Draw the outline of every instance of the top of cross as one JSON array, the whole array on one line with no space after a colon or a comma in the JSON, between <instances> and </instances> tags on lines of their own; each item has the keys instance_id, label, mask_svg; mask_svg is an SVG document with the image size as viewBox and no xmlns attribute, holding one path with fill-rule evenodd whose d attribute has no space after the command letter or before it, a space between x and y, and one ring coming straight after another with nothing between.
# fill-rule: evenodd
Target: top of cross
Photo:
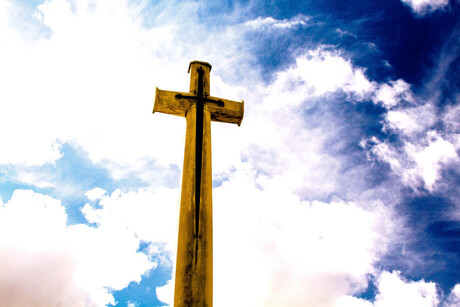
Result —
<instances>
[{"instance_id":1,"label":"top of cross","mask_svg":"<svg viewBox=\"0 0 460 307\"><path fill-rule=\"evenodd\" d=\"M209 71L211 71L212 67L212 65L211 64L207 62L199 61L195 60L195 61L190 62L188 70L188 73L190 73L190 70L193 64L196 64L205 66L209 67Z\"/></svg>"},{"instance_id":2,"label":"top of cross","mask_svg":"<svg viewBox=\"0 0 460 307\"><path fill-rule=\"evenodd\" d=\"M194 105L200 99L205 105L205 109L211 113L211 120L220 122L235 123L240 125L244 114L244 101L239 102L210 96L210 72L212 67L210 63L199 61L191 61L188 70L190 74L190 88L189 93L170 91L166 91L156 88L156 92L153 113L158 112L185 117L188 109ZM198 97L198 88L202 90L201 97Z\"/></svg>"}]
</instances>

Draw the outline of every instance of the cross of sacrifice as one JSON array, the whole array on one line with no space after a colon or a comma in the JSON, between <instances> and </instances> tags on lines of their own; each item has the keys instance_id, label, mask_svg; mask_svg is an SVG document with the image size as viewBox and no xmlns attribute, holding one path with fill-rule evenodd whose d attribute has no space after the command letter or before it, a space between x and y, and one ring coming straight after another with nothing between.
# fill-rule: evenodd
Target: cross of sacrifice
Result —
<instances>
[{"instance_id":1,"label":"cross of sacrifice","mask_svg":"<svg viewBox=\"0 0 460 307\"><path fill-rule=\"evenodd\" d=\"M213 302L212 297L213 286L212 217L212 181L211 158L211 121L241 124L244 111L244 102L238 102L210 96L210 77L211 65L205 62L197 61L192 61L189 66L190 80L190 88L188 93L161 90L156 87L156 93L153 113L158 112L186 117L186 134L179 223L174 300L174 307L187 306L211 307Z\"/></svg>"}]
</instances>

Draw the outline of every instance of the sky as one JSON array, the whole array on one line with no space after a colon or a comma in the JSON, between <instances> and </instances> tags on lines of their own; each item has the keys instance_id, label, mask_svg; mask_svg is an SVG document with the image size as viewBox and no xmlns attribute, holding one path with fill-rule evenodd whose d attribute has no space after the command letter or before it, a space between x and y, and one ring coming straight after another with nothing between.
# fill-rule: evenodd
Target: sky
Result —
<instances>
[{"instance_id":1,"label":"sky","mask_svg":"<svg viewBox=\"0 0 460 307\"><path fill-rule=\"evenodd\" d=\"M242 125L212 123L214 251L214 306L302 306L337 307L460 306L460 2L456 0L330 0L216 1L82 0L0 0L0 306L166 306L172 303L180 192L185 135L185 119L152 112L155 89L189 91L188 64L195 59L212 63L211 95L246 103Z\"/></svg>"}]
</instances>

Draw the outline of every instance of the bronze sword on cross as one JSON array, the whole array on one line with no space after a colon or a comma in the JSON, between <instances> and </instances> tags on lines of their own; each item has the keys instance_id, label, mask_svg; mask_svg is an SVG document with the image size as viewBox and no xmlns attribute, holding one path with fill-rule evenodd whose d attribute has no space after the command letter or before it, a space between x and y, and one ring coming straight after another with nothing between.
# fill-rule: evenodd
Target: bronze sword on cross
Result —
<instances>
[{"instance_id":1,"label":"bronze sword on cross","mask_svg":"<svg viewBox=\"0 0 460 307\"><path fill-rule=\"evenodd\" d=\"M178 94L174 97L177 99L188 99L196 101L196 130L195 165L196 174L195 175L195 234L198 235L199 225L200 198L201 186L202 153L203 133L203 122L204 102L214 103L220 107L224 107L225 103L221 100L217 100L208 98L204 96L203 89L203 79L204 71L201 66L197 69L198 75L198 82L197 95L195 96L186 95Z\"/></svg>"}]
</instances>

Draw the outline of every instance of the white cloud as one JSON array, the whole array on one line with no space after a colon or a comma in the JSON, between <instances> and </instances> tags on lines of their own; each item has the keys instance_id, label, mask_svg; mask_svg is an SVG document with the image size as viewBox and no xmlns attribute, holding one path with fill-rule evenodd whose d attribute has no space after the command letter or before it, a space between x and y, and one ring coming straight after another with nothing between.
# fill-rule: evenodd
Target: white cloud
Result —
<instances>
[{"instance_id":1,"label":"white cloud","mask_svg":"<svg viewBox=\"0 0 460 307\"><path fill-rule=\"evenodd\" d=\"M15 178L21 182L39 187L40 188L44 188L55 187L55 183L49 180L45 174L41 174L33 172L29 172L18 168Z\"/></svg>"},{"instance_id":2,"label":"white cloud","mask_svg":"<svg viewBox=\"0 0 460 307\"><path fill-rule=\"evenodd\" d=\"M444 165L459 160L454 145L434 131L429 131L422 142L413 143L410 141L406 142L403 148L399 149L394 145L387 142L382 142L374 137L363 144L370 144L371 150L380 160L388 163L396 174L400 175L404 183L415 188L419 186L420 182L429 190L432 191L436 188L436 184L440 177L440 172Z\"/></svg>"},{"instance_id":3,"label":"white cloud","mask_svg":"<svg viewBox=\"0 0 460 307\"><path fill-rule=\"evenodd\" d=\"M28 191L16 190L13 194L12 198L1 208L3 214L0 214L2 233L9 233L9 236L2 236L2 246L9 246L26 249L30 252L38 253L55 249L64 241L63 234L66 229L66 224L67 216L64 208L59 201L47 196Z\"/></svg>"},{"instance_id":4,"label":"white cloud","mask_svg":"<svg viewBox=\"0 0 460 307\"><path fill-rule=\"evenodd\" d=\"M180 195L180 191L177 189L160 188L154 191L147 189L141 189L137 191L131 191L123 193L118 189L109 196L104 196L100 199L98 204L101 208L95 208L87 204L81 209L84 215L90 223L95 223L101 227L115 231L121 231L126 230L135 234L138 239L149 242L163 242L168 244L168 249L175 252L174 248L177 231L177 207L179 203Z\"/></svg>"},{"instance_id":5,"label":"white cloud","mask_svg":"<svg viewBox=\"0 0 460 307\"><path fill-rule=\"evenodd\" d=\"M458 285L455 285L448 297L447 300L446 307L452 307L459 306L460 304L460 284L456 284Z\"/></svg>"},{"instance_id":6,"label":"white cloud","mask_svg":"<svg viewBox=\"0 0 460 307\"><path fill-rule=\"evenodd\" d=\"M104 189L97 187L87 192L86 191L85 195L90 201L94 201L102 199L105 196L106 192Z\"/></svg>"},{"instance_id":7,"label":"white cloud","mask_svg":"<svg viewBox=\"0 0 460 307\"><path fill-rule=\"evenodd\" d=\"M403 80L399 79L395 81L391 81L386 84L380 85L375 94L375 96L373 99L375 103L382 103L385 107L390 108L397 105L402 101L414 102L410 89L410 85Z\"/></svg>"},{"instance_id":8,"label":"white cloud","mask_svg":"<svg viewBox=\"0 0 460 307\"><path fill-rule=\"evenodd\" d=\"M400 272L392 272L382 271L377 279L377 294L374 302L372 303L363 299L359 299L351 296L343 296L338 299L334 305L336 307L404 307L409 306L432 307L439 306L439 296L435 283L422 281L408 281L401 277ZM455 296L454 291L453 290L451 297Z\"/></svg>"},{"instance_id":9,"label":"white cloud","mask_svg":"<svg viewBox=\"0 0 460 307\"><path fill-rule=\"evenodd\" d=\"M171 280L167 282L167 284L161 287L157 287L156 290L156 294L158 299L163 302L171 306L173 305L174 297L174 282L175 281Z\"/></svg>"},{"instance_id":10,"label":"white cloud","mask_svg":"<svg viewBox=\"0 0 460 307\"><path fill-rule=\"evenodd\" d=\"M373 84L365 77L363 69L354 67L351 62L340 56L339 52L326 50L324 46L317 49L309 51L305 54L296 58L296 64L286 70L278 73L276 80L270 87L271 96L269 101L265 100L265 104L281 107L285 107L294 103L298 104L313 96L319 96L334 92L339 91L355 95L358 100L363 99L373 88Z\"/></svg>"},{"instance_id":11,"label":"white cloud","mask_svg":"<svg viewBox=\"0 0 460 307\"><path fill-rule=\"evenodd\" d=\"M244 23L244 25L251 28L255 30L260 30L261 28L265 28L270 27L282 29L289 29L293 27L300 26L306 26L310 18L306 16L302 15L298 15L292 18L281 20L277 20L271 17L264 17L266 18L259 17L253 20L248 21Z\"/></svg>"},{"instance_id":12,"label":"white cloud","mask_svg":"<svg viewBox=\"0 0 460 307\"><path fill-rule=\"evenodd\" d=\"M361 143L363 147L368 149L380 160L388 163L393 171L402 178L403 183L414 188L422 186L433 192L441 178L441 171L445 166L452 167L459 158L456 152L460 146L456 116L458 112L456 107L447 107L443 113L439 114L438 109L434 103L426 101L430 98L415 97L410 90L409 85L401 80L390 82L391 86L387 84L379 86L374 97L374 103L381 103L388 109L384 116L383 129L386 133L390 131L399 137L399 144L386 141L381 141L374 137L370 137ZM435 130L441 122L444 126L442 133ZM403 100L407 104L400 104Z\"/></svg>"},{"instance_id":13,"label":"white cloud","mask_svg":"<svg viewBox=\"0 0 460 307\"><path fill-rule=\"evenodd\" d=\"M456 149L460 149L460 121L457 119L460 118L460 104L453 106L447 107L442 117L442 122L445 127L445 132L451 136L451 140ZM459 99L460 102L460 96Z\"/></svg>"},{"instance_id":14,"label":"white cloud","mask_svg":"<svg viewBox=\"0 0 460 307\"><path fill-rule=\"evenodd\" d=\"M2 246L0 250L0 306L20 307L27 306L47 306L51 305L60 306L95 306L90 295L79 288L71 278L74 270L72 260L65 252L45 252L36 254L32 254L22 249L6 248Z\"/></svg>"},{"instance_id":15,"label":"white cloud","mask_svg":"<svg viewBox=\"0 0 460 307\"><path fill-rule=\"evenodd\" d=\"M442 164L457 160L459 160L454 147L450 142L445 140L434 131L429 131L428 136L429 142L427 146L422 147L409 144L406 145L406 151L411 158L415 161L416 165L414 172L422 177L428 190L432 190L435 183L440 177L440 171L442 167Z\"/></svg>"},{"instance_id":16,"label":"white cloud","mask_svg":"<svg viewBox=\"0 0 460 307\"><path fill-rule=\"evenodd\" d=\"M454 287L444 303L440 304L440 292L435 283L422 280L418 281L408 281L401 276L401 272L397 271L392 272L384 271L379 274L376 282L377 294L373 303L365 300L349 296L344 296L338 299L334 305L336 307L353 307L357 306L361 307L404 307L409 306L432 307L441 306L452 307L456 306L460 303L459 284Z\"/></svg>"},{"instance_id":17,"label":"white cloud","mask_svg":"<svg viewBox=\"0 0 460 307\"><path fill-rule=\"evenodd\" d=\"M132 281L140 282L141 274L156 266L145 254L137 252L140 240L157 240L158 235L152 238L140 231L137 237L137 229L125 228L125 224L115 225L108 219L101 218L96 228L85 225L66 226L67 218L65 209L58 200L28 190L16 190L10 200L0 207L0 231L9 235L0 237L0 276L0 304L7 306L22 306L59 304L69 306L101 306L115 302L109 290L119 290L125 287ZM124 195L118 192L112 195L112 199L107 196L105 202L119 202L126 198L135 204L128 203L133 211L138 211L136 205L148 192L140 193L139 199L133 199L133 193ZM162 205L152 201L149 206L157 208ZM137 217L145 216L145 212L137 212ZM162 239L167 227L163 227Z\"/></svg>"},{"instance_id":18,"label":"white cloud","mask_svg":"<svg viewBox=\"0 0 460 307\"><path fill-rule=\"evenodd\" d=\"M28 191L16 190L10 201L0 207L0 231L6 235L0 237L0 277L0 304L7 306L23 306L55 304L70 305L80 304L90 306L92 301L90 295L78 287L73 277L75 263L64 247L67 228L66 223L67 218L64 207L58 201L46 196Z\"/></svg>"},{"instance_id":19,"label":"white cloud","mask_svg":"<svg viewBox=\"0 0 460 307\"><path fill-rule=\"evenodd\" d=\"M387 124L389 129L398 130L404 134L410 136L414 135L414 134L427 131L430 128L436 123L437 119L435 113L435 107L429 104L419 106L410 108L403 108L391 110L386 113L385 118L385 124Z\"/></svg>"},{"instance_id":20,"label":"white cloud","mask_svg":"<svg viewBox=\"0 0 460 307\"><path fill-rule=\"evenodd\" d=\"M402 2L410 7L415 14L422 16L436 10L441 9L449 4L449 0L401 0Z\"/></svg>"},{"instance_id":21,"label":"white cloud","mask_svg":"<svg viewBox=\"0 0 460 307\"><path fill-rule=\"evenodd\" d=\"M403 280L398 272L384 272L379 276L378 287L378 292L374 306L377 307L401 307L410 306L431 307L438 306L439 300L435 284L431 282L419 281L418 282L410 281L410 282Z\"/></svg>"}]
</instances>

